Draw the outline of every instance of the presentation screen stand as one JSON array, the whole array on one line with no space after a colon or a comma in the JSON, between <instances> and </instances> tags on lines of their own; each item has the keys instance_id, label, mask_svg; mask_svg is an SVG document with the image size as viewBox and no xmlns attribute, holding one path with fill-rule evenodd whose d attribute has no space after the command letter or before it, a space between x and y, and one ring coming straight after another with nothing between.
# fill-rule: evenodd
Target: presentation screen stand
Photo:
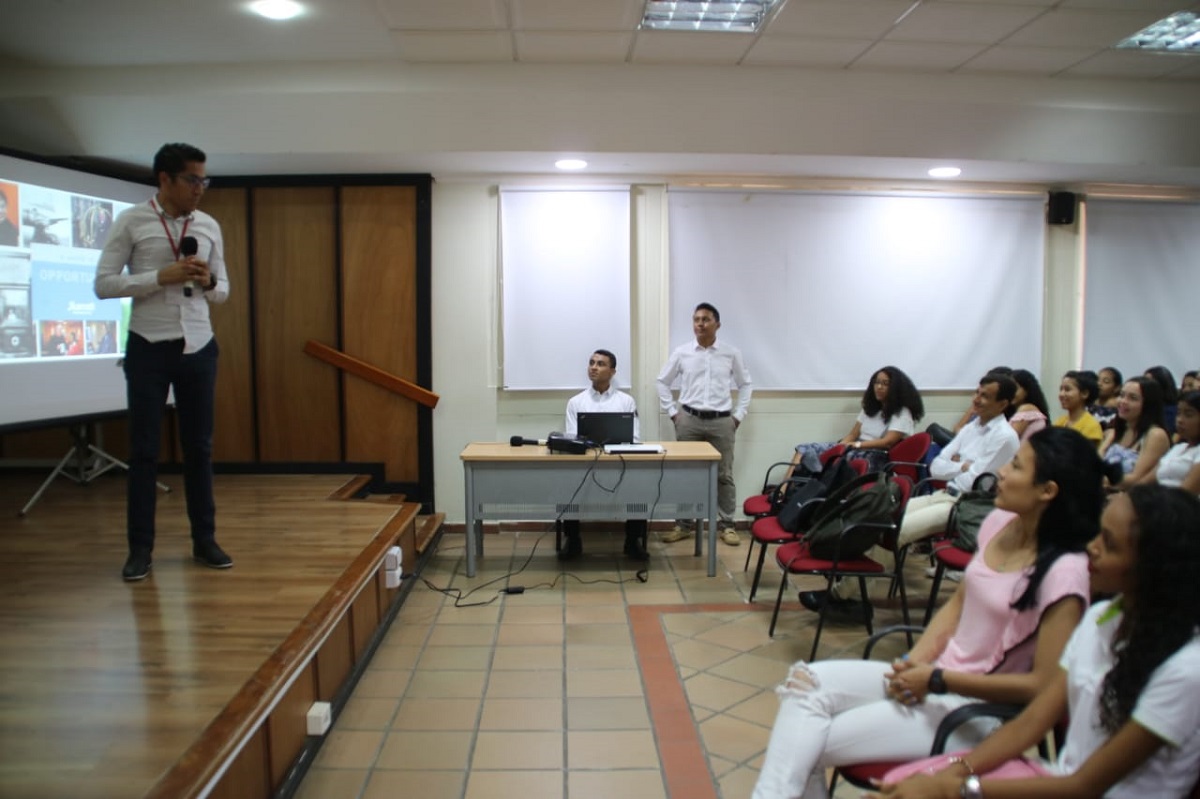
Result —
<instances>
[{"instance_id":1,"label":"presentation screen stand","mask_svg":"<svg viewBox=\"0 0 1200 799\"><path fill-rule=\"evenodd\" d=\"M91 443L87 424L79 423L70 426L69 431L72 438L72 446L18 514L23 517L37 502L55 478L61 475L80 485L90 484L93 480L113 468L118 467L126 471L130 470L128 464L118 459ZM157 481L158 488L165 492L170 492L170 487Z\"/></svg>"}]
</instances>

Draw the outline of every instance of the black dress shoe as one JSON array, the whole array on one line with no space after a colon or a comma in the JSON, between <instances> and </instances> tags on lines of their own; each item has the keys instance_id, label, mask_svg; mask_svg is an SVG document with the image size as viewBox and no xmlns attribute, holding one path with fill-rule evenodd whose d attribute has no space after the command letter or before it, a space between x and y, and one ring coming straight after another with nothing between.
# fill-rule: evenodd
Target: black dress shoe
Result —
<instances>
[{"instance_id":1,"label":"black dress shoe","mask_svg":"<svg viewBox=\"0 0 1200 799\"><path fill-rule=\"evenodd\" d=\"M650 557L644 546L641 536L627 536L624 545L624 554L632 560L642 562L648 561Z\"/></svg>"},{"instance_id":2,"label":"black dress shoe","mask_svg":"<svg viewBox=\"0 0 1200 799\"><path fill-rule=\"evenodd\" d=\"M577 536L566 536L563 546L557 554L558 559L563 561L578 558L582 553L582 547L581 538Z\"/></svg>"},{"instance_id":3,"label":"black dress shoe","mask_svg":"<svg viewBox=\"0 0 1200 799\"><path fill-rule=\"evenodd\" d=\"M135 550L130 552L122 570L122 579L128 582L138 581L148 577L152 564L151 553L146 550Z\"/></svg>"},{"instance_id":4,"label":"black dress shoe","mask_svg":"<svg viewBox=\"0 0 1200 799\"><path fill-rule=\"evenodd\" d=\"M808 591L800 592L799 596L799 600L803 607L815 612L819 612L829 593L826 589L819 591ZM831 600L836 602L837 600Z\"/></svg>"},{"instance_id":5,"label":"black dress shoe","mask_svg":"<svg viewBox=\"0 0 1200 799\"><path fill-rule=\"evenodd\" d=\"M227 569L232 567L233 561L214 540L203 543L195 543L193 547L193 559L197 562L212 569Z\"/></svg>"}]
</instances>

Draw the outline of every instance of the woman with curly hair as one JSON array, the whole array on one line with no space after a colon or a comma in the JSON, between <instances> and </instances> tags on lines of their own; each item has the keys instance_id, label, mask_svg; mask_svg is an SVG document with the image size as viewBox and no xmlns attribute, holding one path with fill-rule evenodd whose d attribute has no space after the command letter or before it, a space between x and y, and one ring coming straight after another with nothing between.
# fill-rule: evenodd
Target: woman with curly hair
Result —
<instances>
[{"instance_id":1,"label":"woman with curly hair","mask_svg":"<svg viewBox=\"0 0 1200 799\"><path fill-rule=\"evenodd\" d=\"M882 795L891 799L922 797L1052 798L1163 799L1188 796L1200 772L1200 624L1200 500L1181 489L1142 485L1112 499L1104 512L1100 534L1088 546L1092 592L1116 597L1091 606L1064 651L1059 672L1018 716L969 753L912 763L885 776ZM1050 731L1065 714L1070 716L1065 745L1053 765L1018 759Z\"/></svg>"},{"instance_id":2,"label":"woman with curly hair","mask_svg":"<svg viewBox=\"0 0 1200 799\"><path fill-rule=\"evenodd\" d=\"M1101 442L1100 455L1111 468L1107 478L1111 489L1121 490L1135 484L1154 472L1160 459L1170 449L1170 439L1164 427L1162 391L1158 383L1149 377L1137 377L1127 381L1122 388L1119 399L1117 417Z\"/></svg>"},{"instance_id":3,"label":"woman with curly hair","mask_svg":"<svg viewBox=\"0 0 1200 799\"><path fill-rule=\"evenodd\" d=\"M1041 386L1035 375L1027 369L1015 369L1012 374L1012 378L1017 384L1017 394L1009 407L1015 410L1008 420L1023 442L1035 433L1046 427L1048 423L1049 409Z\"/></svg>"},{"instance_id":4,"label":"woman with curly hair","mask_svg":"<svg viewBox=\"0 0 1200 799\"><path fill-rule=\"evenodd\" d=\"M861 409L851 430L837 442L807 443L798 445L785 478L785 483L797 466L802 465L811 473L821 472L820 455L839 444L847 448L850 458L867 458L870 470L877 470L886 463L888 449L914 432L916 422L924 416L924 407L921 395L909 377L899 368L888 365L874 373L862 395Z\"/></svg>"},{"instance_id":5,"label":"woman with curly hair","mask_svg":"<svg viewBox=\"0 0 1200 799\"><path fill-rule=\"evenodd\" d=\"M981 525L977 550L950 600L940 608L909 653L892 663L864 660L830 660L794 663L776 692L781 702L752 799L815 799L826 796L825 768L864 761L914 759L929 751L938 724L952 711L975 700L1027 704L1058 672L1063 648L1085 611L1088 593L1085 548L1098 529L1104 494L1101 483L1102 465L1093 445L1073 430L1050 427L1034 435L1000 471L994 508ZM994 725L965 725L958 740L963 743L980 741Z\"/></svg>"}]
</instances>

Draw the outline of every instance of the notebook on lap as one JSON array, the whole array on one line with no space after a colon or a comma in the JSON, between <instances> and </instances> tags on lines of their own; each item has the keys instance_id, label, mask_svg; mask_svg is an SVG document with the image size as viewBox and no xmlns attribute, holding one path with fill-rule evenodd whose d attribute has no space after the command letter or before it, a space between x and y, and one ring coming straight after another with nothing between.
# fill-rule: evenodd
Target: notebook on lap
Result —
<instances>
[{"instance_id":1,"label":"notebook on lap","mask_svg":"<svg viewBox=\"0 0 1200 799\"><path fill-rule=\"evenodd\" d=\"M597 446L612 444L631 444L634 440L634 424L635 414L631 412L579 412L577 419L577 434L579 438L586 440Z\"/></svg>"}]
</instances>

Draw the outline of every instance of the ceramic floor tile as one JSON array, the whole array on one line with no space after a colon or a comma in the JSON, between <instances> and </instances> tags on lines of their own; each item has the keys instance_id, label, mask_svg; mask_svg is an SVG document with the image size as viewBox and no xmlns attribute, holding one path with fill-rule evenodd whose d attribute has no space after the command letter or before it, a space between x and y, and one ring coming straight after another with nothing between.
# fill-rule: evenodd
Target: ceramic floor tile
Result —
<instances>
[{"instance_id":1,"label":"ceramic floor tile","mask_svg":"<svg viewBox=\"0 0 1200 799\"><path fill-rule=\"evenodd\" d=\"M636 653L632 645L626 646L569 645L566 649L567 670L636 669L638 665Z\"/></svg>"},{"instance_id":2,"label":"ceramic floor tile","mask_svg":"<svg viewBox=\"0 0 1200 799\"><path fill-rule=\"evenodd\" d=\"M381 643L381 648L404 645L420 646L424 645L426 639L432 630L432 626L424 625L417 625L409 626L398 616L396 621L385 635Z\"/></svg>"},{"instance_id":3,"label":"ceramic floor tile","mask_svg":"<svg viewBox=\"0 0 1200 799\"><path fill-rule=\"evenodd\" d=\"M563 671L516 671L492 672L488 683L486 698L560 698L563 694Z\"/></svg>"},{"instance_id":4,"label":"ceramic floor tile","mask_svg":"<svg viewBox=\"0 0 1200 799\"><path fill-rule=\"evenodd\" d=\"M778 709L779 701L773 689L764 689L748 699L725 710L726 715L763 726L769 729L773 726Z\"/></svg>"},{"instance_id":5,"label":"ceramic floor tile","mask_svg":"<svg viewBox=\"0 0 1200 799\"><path fill-rule=\"evenodd\" d=\"M769 738L769 730L755 724L721 714L719 714L700 724L700 734L706 749L712 753L738 763L744 762L764 751Z\"/></svg>"},{"instance_id":6,"label":"ceramic floor tile","mask_svg":"<svg viewBox=\"0 0 1200 799\"><path fill-rule=\"evenodd\" d=\"M723 797L747 797L751 795L758 777L758 770L742 766L729 771L718 778L718 782ZM860 799L863 792L859 789L855 789L855 799Z\"/></svg>"},{"instance_id":7,"label":"ceramic floor tile","mask_svg":"<svg viewBox=\"0 0 1200 799\"><path fill-rule=\"evenodd\" d=\"M613 604L615 605L583 606L571 606L566 608L566 623L571 624L627 624L627 611L623 605Z\"/></svg>"},{"instance_id":8,"label":"ceramic floor tile","mask_svg":"<svg viewBox=\"0 0 1200 799\"><path fill-rule=\"evenodd\" d=\"M497 646L494 650L492 665L493 671L520 670L541 670L561 668L564 661L563 646L534 646L514 645L512 646Z\"/></svg>"},{"instance_id":9,"label":"ceramic floor tile","mask_svg":"<svg viewBox=\"0 0 1200 799\"><path fill-rule=\"evenodd\" d=\"M689 638L725 623L723 619L715 617L706 613L672 613L663 615L661 623L666 632L677 634Z\"/></svg>"},{"instance_id":10,"label":"ceramic floor tile","mask_svg":"<svg viewBox=\"0 0 1200 799\"><path fill-rule=\"evenodd\" d=\"M475 736L475 732L397 731L388 734L379 753L375 766L380 769L440 770L465 770L468 765L470 748Z\"/></svg>"},{"instance_id":11,"label":"ceramic floor tile","mask_svg":"<svg viewBox=\"0 0 1200 799\"><path fill-rule=\"evenodd\" d=\"M640 673L637 669L622 670L614 669L605 670L577 670L569 671L566 676L566 696L571 697L643 697L643 686Z\"/></svg>"},{"instance_id":12,"label":"ceramic floor tile","mask_svg":"<svg viewBox=\"0 0 1200 799\"><path fill-rule=\"evenodd\" d=\"M463 624L459 625L437 625L430 634L426 644L432 646L471 646L490 645L495 639L497 625Z\"/></svg>"},{"instance_id":13,"label":"ceramic floor tile","mask_svg":"<svg viewBox=\"0 0 1200 799\"><path fill-rule=\"evenodd\" d=\"M680 641L671 647L677 664L700 670L705 670L730 660L738 655L741 650L693 639Z\"/></svg>"},{"instance_id":14,"label":"ceramic floor tile","mask_svg":"<svg viewBox=\"0 0 1200 799\"><path fill-rule=\"evenodd\" d=\"M493 646L430 646L425 647L416 665L416 670L484 670L491 666Z\"/></svg>"},{"instance_id":15,"label":"ceramic floor tile","mask_svg":"<svg viewBox=\"0 0 1200 799\"><path fill-rule=\"evenodd\" d=\"M402 700L390 726L394 730L474 730L478 722L481 703L479 698L424 698L408 697Z\"/></svg>"},{"instance_id":16,"label":"ceramic floor tile","mask_svg":"<svg viewBox=\"0 0 1200 799\"><path fill-rule=\"evenodd\" d=\"M521 607L510 604L505 607L502 619L503 624L527 624L531 623L546 624L563 624L564 611L562 607L547 606Z\"/></svg>"},{"instance_id":17,"label":"ceramic floor tile","mask_svg":"<svg viewBox=\"0 0 1200 799\"><path fill-rule=\"evenodd\" d=\"M487 671L418 671L414 672L405 697L426 698L469 698L482 696L484 685L488 676Z\"/></svg>"},{"instance_id":18,"label":"ceramic floor tile","mask_svg":"<svg viewBox=\"0 0 1200 799\"><path fill-rule=\"evenodd\" d=\"M569 730L634 729L650 729L650 720L645 700L639 698L576 698L567 700L567 725Z\"/></svg>"},{"instance_id":19,"label":"ceramic floor tile","mask_svg":"<svg viewBox=\"0 0 1200 799\"><path fill-rule=\"evenodd\" d=\"M708 673L756 686L773 685L781 681L786 673L786 668L781 667L777 661L752 654L745 654L736 656L724 662L706 669Z\"/></svg>"},{"instance_id":20,"label":"ceramic floor tile","mask_svg":"<svg viewBox=\"0 0 1200 799\"><path fill-rule=\"evenodd\" d=\"M294 795L294 799L330 799L334 797L357 797L370 773L367 769L320 769L314 767L306 774L300 787Z\"/></svg>"},{"instance_id":21,"label":"ceramic floor tile","mask_svg":"<svg viewBox=\"0 0 1200 799\"><path fill-rule=\"evenodd\" d=\"M393 646L380 646L372 658L369 667L390 670L411 670L417 661L422 651L422 647L410 645L397 645Z\"/></svg>"},{"instance_id":22,"label":"ceramic floor tile","mask_svg":"<svg viewBox=\"0 0 1200 799\"><path fill-rule=\"evenodd\" d=\"M649 730L629 731L568 731L567 736L568 769L580 769L659 768L658 754L653 735Z\"/></svg>"},{"instance_id":23,"label":"ceramic floor tile","mask_svg":"<svg viewBox=\"0 0 1200 799\"><path fill-rule=\"evenodd\" d=\"M557 645L561 646L564 641L564 627L560 624L504 624L500 626L496 641L498 646L546 646Z\"/></svg>"},{"instance_id":24,"label":"ceramic floor tile","mask_svg":"<svg viewBox=\"0 0 1200 799\"><path fill-rule=\"evenodd\" d=\"M473 772L468 781L465 799L511 799L515 797L529 797L529 799L560 799L564 796L563 775L559 769L552 771L487 771Z\"/></svg>"},{"instance_id":25,"label":"ceramic floor tile","mask_svg":"<svg viewBox=\"0 0 1200 799\"><path fill-rule=\"evenodd\" d=\"M397 799L401 797L420 797L420 799L461 799L466 776L462 771L391 770L374 769L361 799ZM356 794L337 794L332 793L311 799L350 799Z\"/></svg>"},{"instance_id":26,"label":"ceramic floor tile","mask_svg":"<svg viewBox=\"0 0 1200 799\"><path fill-rule=\"evenodd\" d=\"M585 771L573 771L568 774L568 792L571 799L611 799L615 797L632 797L636 799L666 799L666 790L661 772L657 769L589 772ZM749 796L748 792L736 796ZM731 798L736 794L725 794Z\"/></svg>"},{"instance_id":27,"label":"ceramic floor tile","mask_svg":"<svg viewBox=\"0 0 1200 799\"><path fill-rule=\"evenodd\" d=\"M572 624L565 627L567 644L572 646L577 645L609 645L628 646L631 641L629 628L627 624Z\"/></svg>"},{"instance_id":28,"label":"ceramic floor tile","mask_svg":"<svg viewBox=\"0 0 1200 799\"><path fill-rule=\"evenodd\" d=\"M563 700L559 698L517 698L513 699L493 698L484 701L482 713L479 723L479 730L559 730L564 727Z\"/></svg>"},{"instance_id":29,"label":"ceramic floor tile","mask_svg":"<svg viewBox=\"0 0 1200 799\"><path fill-rule=\"evenodd\" d=\"M614 589L611 585L593 586L567 583L566 602L567 607L576 606L625 606L625 597L620 589Z\"/></svg>"},{"instance_id":30,"label":"ceramic floor tile","mask_svg":"<svg viewBox=\"0 0 1200 799\"><path fill-rule=\"evenodd\" d=\"M490 626L498 622L501 614L501 608L496 605L481 607L456 607L452 605L448 605L441 608L437 620L437 624L448 625L460 625L465 624L481 626Z\"/></svg>"},{"instance_id":31,"label":"ceramic floor tile","mask_svg":"<svg viewBox=\"0 0 1200 799\"><path fill-rule=\"evenodd\" d=\"M385 730L390 725L401 700L397 698L377 698L353 695L346 703L335 721L334 728L338 730Z\"/></svg>"},{"instance_id":32,"label":"ceramic floor tile","mask_svg":"<svg viewBox=\"0 0 1200 799\"><path fill-rule=\"evenodd\" d=\"M317 769L366 769L374 764L384 738L384 733L379 731L335 730L328 733L313 765Z\"/></svg>"},{"instance_id":33,"label":"ceramic floor tile","mask_svg":"<svg viewBox=\"0 0 1200 799\"><path fill-rule=\"evenodd\" d=\"M687 680L685 686L688 697L693 704L718 711L723 711L757 693L760 689L754 686L748 686L744 684L702 673Z\"/></svg>"},{"instance_id":34,"label":"ceramic floor tile","mask_svg":"<svg viewBox=\"0 0 1200 799\"><path fill-rule=\"evenodd\" d=\"M502 769L531 770L563 769L563 731L510 731L500 732L482 731L478 733L471 764L471 770L483 769L488 770Z\"/></svg>"}]
</instances>

